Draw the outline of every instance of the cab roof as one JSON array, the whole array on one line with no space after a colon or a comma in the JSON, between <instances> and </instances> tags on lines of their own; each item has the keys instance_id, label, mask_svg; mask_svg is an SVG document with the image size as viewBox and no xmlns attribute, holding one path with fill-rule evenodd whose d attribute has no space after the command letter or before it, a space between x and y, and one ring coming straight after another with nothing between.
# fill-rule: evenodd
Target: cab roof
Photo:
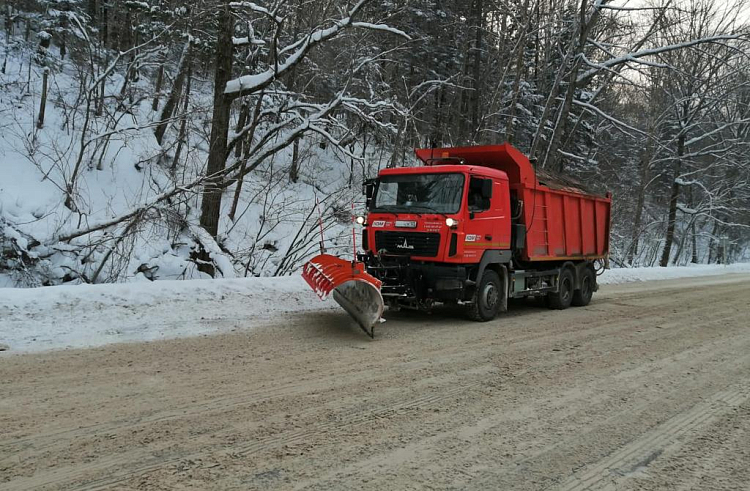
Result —
<instances>
[{"instance_id":1,"label":"cab roof","mask_svg":"<svg viewBox=\"0 0 750 491\"><path fill-rule=\"evenodd\" d=\"M444 165L433 165L413 167L404 167L388 168L384 169L379 172L379 176L401 175L424 174L451 173L468 173L472 175L476 175L485 177L489 177L501 180L508 180L507 174L503 171L483 166L454 164L448 164Z\"/></svg>"},{"instance_id":2,"label":"cab roof","mask_svg":"<svg viewBox=\"0 0 750 491\"><path fill-rule=\"evenodd\" d=\"M492 145L461 147L415 149L416 157L429 166L442 167L452 161L471 167L495 169L501 171L508 177L512 184L520 184L531 187L537 185L534 169L528 158L510 144L506 143L501 145Z\"/></svg>"}]
</instances>

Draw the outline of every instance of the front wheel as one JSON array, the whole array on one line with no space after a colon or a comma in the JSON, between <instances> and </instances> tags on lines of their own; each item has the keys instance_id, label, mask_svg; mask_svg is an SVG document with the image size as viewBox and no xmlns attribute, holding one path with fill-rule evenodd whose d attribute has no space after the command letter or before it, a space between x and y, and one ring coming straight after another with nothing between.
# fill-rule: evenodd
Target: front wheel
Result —
<instances>
[{"instance_id":1,"label":"front wheel","mask_svg":"<svg viewBox=\"0 0 750 491\"><path fill-rule=\"evenodd\" d=\"M501 281L498 274L494 271L490 270L485 270L474 295L472 304L468 306L467 313L470 319L483 322L492 320L496 317L501 307L503 291L501 287Z\"/></svg>"}]
</instances>

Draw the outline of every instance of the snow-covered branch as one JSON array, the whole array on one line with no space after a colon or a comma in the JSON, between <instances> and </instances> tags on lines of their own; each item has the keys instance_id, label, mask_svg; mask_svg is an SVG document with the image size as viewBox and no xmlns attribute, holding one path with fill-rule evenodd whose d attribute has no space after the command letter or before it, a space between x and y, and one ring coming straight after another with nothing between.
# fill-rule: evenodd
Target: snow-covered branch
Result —
<instances>
[{"instance_id":1,"label":"snow-covered branch","mask_svg":"<svg viewBox=\"0 0 750 491\"><path fill-rule=\"evenodd\" d=\"M254 12L263 14L268 17L276 23L281 24L285 19L277 15L276 11L271 11L265 7L264 7L253 2L245 1L240 1L238 2L230 2L230 7L237 9L247 9Z\"/></svg>"},{"instance_id":2,"label":"snow-covered branch","mask_svg":"<svg viewBox=\"0 0 750 491\"><path fill-rule=\"evenodd\" d=\"M639 60L649 56L653 56L702 44L742 39L747 35L739 33L737 34L726 34L711 36L679 43L646 49L631 53L604 61L597 64L596 68L580 73L576 80L578 84L584 83L596 75L602 70L626 63Z\"/></svg>"},{"instance_id":3,"label":"snow-covered branch","mask_svg":"<svg viewBox=\"0 0 750 491\"><path fill-rule=\"evenodd\" d=\"M300 63L313 48L335 37L348 28L355 27L380 31L386 31L410 39L408 35L402 31L382 24L373 24L354 20L354 16L359 12L367 0L361 0L349 10L347 16L337 20L329 27L317 29L306 36L299 41L279 50L276 59L288 53L287 57L275 66L259 74L245 75L228 81L224 93L231 98L235 98L260 91Z\"/></svg>"},{"instance_id":4,"label":"snow-covered branch","mask_svg":"<svg viewBox=\"0 0 750 491\"><path fill-rule=\"evenodd\" d=\"M363 28L371 30L387 32L393 34L400 36L408 40L412 39L408 34L403 31L399 29L394 28L385 24L376 24L365 22L356 21L351 23L352 27L356 27Z\"/></svg>"}]
</instances>

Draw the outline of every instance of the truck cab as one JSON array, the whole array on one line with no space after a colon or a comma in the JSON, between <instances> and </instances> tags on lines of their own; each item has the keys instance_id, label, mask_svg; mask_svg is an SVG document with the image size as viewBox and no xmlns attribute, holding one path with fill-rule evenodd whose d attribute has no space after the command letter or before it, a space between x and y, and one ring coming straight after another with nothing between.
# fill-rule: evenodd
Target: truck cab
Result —
<instances>
[{"instance_id":1,"label":"truck cab","mask_svg":"<svg viewBox=\"0 0 750 491\"><path fill-rule=\"evenodd\" d=\"M367 248L376 254L409 255L412 261L443 262L449 264L476 263L486 249L510 249L510 228L508 179L504 172L482 167L451 165L383 170L376 182L369 203L369 213L365 230Z\"/></svg>"}]
</instances>

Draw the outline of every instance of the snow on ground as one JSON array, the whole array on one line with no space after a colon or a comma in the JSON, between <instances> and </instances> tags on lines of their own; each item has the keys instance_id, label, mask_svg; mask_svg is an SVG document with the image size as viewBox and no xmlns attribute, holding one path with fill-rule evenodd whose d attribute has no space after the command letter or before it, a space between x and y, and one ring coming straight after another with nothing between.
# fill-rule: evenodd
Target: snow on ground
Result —
<instances>
[{"instance_id":1,"label":"snow on ground","mask_svg":"<svg viewBox=\"0 0 750 491\"><path fill-rule=\"evenodd\" d=\"M117 284L58 286L28 289L0 288L0 343L10 346L10 352L30 352L61 348L73 348L98 346L119 342L145 341L248 329L275 322L292 314L315 310L332 309L336 304L332 302L321 302L299 275L285 277L209 280L171 280Z\"/></svg>"},{"instance_id":2,"label":"snow on ground","mask_svg":"<svg viewBox=\"0 0 750 491\"><path fill-rule=\"evenodd\" d=\"M299 275L283 277L209 280L164 281L117 284L59 286L28 289L0 288L0 343L10 346L8 353L35 352L53 349L99 346L119 342L144 341L197 335L235 330L248 330L264 325L278 324L291 315L338 308L332 300L321 302ZM728 265L700 265L685 267L616 269L607 271L598 279L601 284L609 284L737 273L750 273L750 263Z\"/></svg>"},{"instance_id":3,"label":"snow on ground","mask_svg":"<svg viewBox=\"0 0 750 491\"><path fill-rule=\"evenodd\" d=\"M620 268L606 270L597 280L599 284L616 284L643 281L675 279L681 278L738 273L750 273L750 263L738 263L730 265L707 265L703 264L677 267L662 268L658 267Z\"/></svg>"}]
</instances>

